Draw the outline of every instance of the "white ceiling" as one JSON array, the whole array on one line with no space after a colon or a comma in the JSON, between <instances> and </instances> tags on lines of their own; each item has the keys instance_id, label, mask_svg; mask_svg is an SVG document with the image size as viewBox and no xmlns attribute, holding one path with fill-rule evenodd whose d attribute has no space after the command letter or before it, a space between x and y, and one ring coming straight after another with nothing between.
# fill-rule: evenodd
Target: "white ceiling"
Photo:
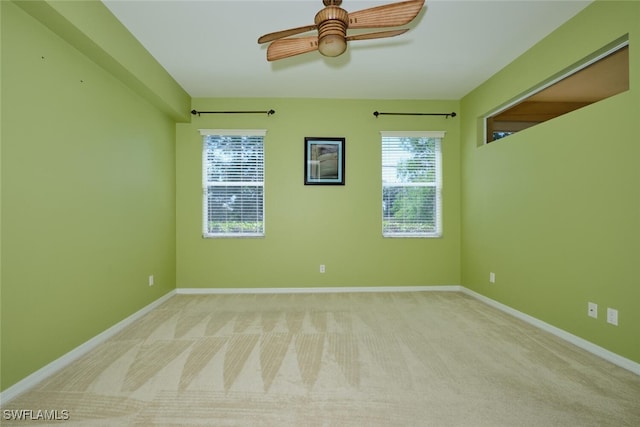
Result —
<instances>
[{"instance_id":1,"label":"white ceiling","mask_svg":"<svg viewBox=\"0 0 640 427\"><path fill-rule=\"evenodd\" d=\"M589 4L592 0L505 0L499 1L477 0L428 0L424 9L409 26L412 30L395 38L350 42L347 52L336 58L326 58L315 52L273 62L266 62L266 45L257 45L257 38L263 34L300 26L313 24L314 15L324 7L321 0L199 0L102 0L105 4L182 87L193 97L292 97L382 99L459 99L483 82ZM351 12L395 1L344 0L341 7Z\"/></svg>"}]
</instances>

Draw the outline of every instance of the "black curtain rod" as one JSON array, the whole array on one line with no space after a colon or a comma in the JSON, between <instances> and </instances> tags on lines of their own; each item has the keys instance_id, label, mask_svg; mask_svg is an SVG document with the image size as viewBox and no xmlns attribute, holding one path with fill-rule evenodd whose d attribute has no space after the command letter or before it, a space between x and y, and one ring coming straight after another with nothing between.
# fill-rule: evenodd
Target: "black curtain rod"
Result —
<instances>
[{"instance_id":1,"label":"black curtain rod","mask_svg":"<svg viewBox=\"0 0 640 427\"><path fill-rule=\"evenodd\" d=\"M454 112L448 113L398 113L380 112L376 111L373 114L376 118L380 115L415 115L436 116L442 116L451 117L455 117L458 115Z\"/></svg>"},{"instance_id":2,"label":"black curtain rod","mask_svg":"<svg viewBox=\"0 0 640 427\"><path fill-rule=\"evenodd\" d=\"M200 116L202 114L265 114L265 113L269 116L275 114L275 110L271 109L267 111L198 111L194 109L191 112L192 115L196 115Z\"/></svg>"}]
</instances>

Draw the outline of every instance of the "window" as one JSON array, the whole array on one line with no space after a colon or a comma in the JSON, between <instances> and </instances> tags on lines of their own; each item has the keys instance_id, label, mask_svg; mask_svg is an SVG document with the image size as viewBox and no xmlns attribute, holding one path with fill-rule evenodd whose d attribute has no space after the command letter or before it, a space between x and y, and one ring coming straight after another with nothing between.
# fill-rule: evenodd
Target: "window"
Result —
<instances>
[{"instance_id":1,"label":"window","mask_svg":"<svg viewBox=\"0 0 640 427\"><path fill-rule=\"evenodd\" d=\"M540 85L530 90L524 95L485 117L485 132L486 144L538 124L628 90L629 86L629 60L628 35L608 45Z\"/></svg>"},{"instance_id":2,"label":"window","mask_svg":"<svg viewBox=\"0 0 640 427\"><path fill-rule=\"evenodd\" d=\"M444 132L382 132L382 183L383 237L438 237L442 236L441 223L441 195L442 187L441 140L444 136Z\"/></svg>"},{"instance_id":3,"label":"window","mask_svg":"<svg viewBox=\"0 0 640 427\"><path fill-rule=\"evenodd\" d=\"M203 138L203 237L259 237L264 235L264 137L267 131L261 130L199 130Z\"/></svg>"}]
</instances>

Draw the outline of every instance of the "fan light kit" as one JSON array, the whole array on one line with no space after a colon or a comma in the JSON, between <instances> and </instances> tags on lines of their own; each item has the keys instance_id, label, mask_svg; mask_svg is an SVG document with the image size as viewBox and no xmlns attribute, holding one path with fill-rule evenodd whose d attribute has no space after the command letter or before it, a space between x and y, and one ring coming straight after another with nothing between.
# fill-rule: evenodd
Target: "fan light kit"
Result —
<instances>
[{"instance_id":1,"label":"fan light kit","mask_svg":"<svg viewBox=\"0 0 640 427\"><path fill-rule=\"evenodd\" d=\"M349 41L374 39L392 37L405 33L408 29L391 30L347 36L347 30L356 29L394 27L405 25L409 23L418 15L426 0L411 0L374 7L350 13L340 7L342 0L323 0L325 7L316 14L314 24L271 33L264 35L257 40L259 44L271 42L267 50L267 61L273 61L317 50L323 55L329 57L336 57L345 52ZM305 32L318 31L318 36L291 37Z\"/></svg>"}]
</instances>

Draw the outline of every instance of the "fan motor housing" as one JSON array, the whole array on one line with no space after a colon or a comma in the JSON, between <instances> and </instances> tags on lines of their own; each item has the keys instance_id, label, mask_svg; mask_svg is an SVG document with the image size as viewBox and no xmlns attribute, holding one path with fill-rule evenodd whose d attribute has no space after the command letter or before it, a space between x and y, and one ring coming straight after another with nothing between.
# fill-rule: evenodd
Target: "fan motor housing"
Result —
<instances>
[{"instance_id":1,"label":"fan motor housing","mask_svg":"<svg viewBox=\"0 0 640 427\"><path fill-rule=\"evenodd\" d=\"M348 11L336 6L327 6L315 15L315 23L318 28L318 49L321 54L332 57L338 56L346 50L346 33L349 22Z\"/></svg>"}]
</instances>

